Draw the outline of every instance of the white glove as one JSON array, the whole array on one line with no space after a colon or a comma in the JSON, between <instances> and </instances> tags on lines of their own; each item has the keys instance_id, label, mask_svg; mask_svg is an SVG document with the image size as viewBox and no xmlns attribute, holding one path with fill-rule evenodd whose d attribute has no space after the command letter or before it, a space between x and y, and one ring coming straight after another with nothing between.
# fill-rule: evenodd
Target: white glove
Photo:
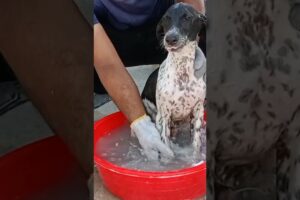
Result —
<instances>
[{"instance_id":1,"label":"white glove","mask_svg":"<svg viewBox=\"0 0 300 200\"><path fill-rule=\"evenodd\" d=\"M162 158L167 159L173 158L174 154L170 148L165 144L161 141L161 138L159 133L155 126L155 125L151 120L149 116L145 115L143 115L143 116L137 119L133 122L132 122L130 126L133 132L136 136L146 155L149 160L158 160L159 158L159 151L161 154Z\"/></svg>"}]
</instances>

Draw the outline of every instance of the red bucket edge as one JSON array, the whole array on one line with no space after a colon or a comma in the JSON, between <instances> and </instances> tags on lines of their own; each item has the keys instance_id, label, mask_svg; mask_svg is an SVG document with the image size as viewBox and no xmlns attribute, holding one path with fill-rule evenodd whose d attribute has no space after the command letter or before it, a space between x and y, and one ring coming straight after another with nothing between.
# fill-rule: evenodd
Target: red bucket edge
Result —
<instances>
[{"instance_id":1,"label":"red bucket edge","mask_svg":"<svg viewBox=\"0 0 300 200\"><path fill-rule=\"evenodd\" d=\"M94 148L94 161L96 165L113 172L120 174L134 177L149 178L167 178L181 176L196 173L206 172L206 162L204 162L198 165L188 168L183 168L185 169L166 171L162 172L152 171L144 171L132 169L130 169L118 166L112 163L100 158L96 153L96 149ZM126 118L122 112L116 112L114 113L109 115L102 118L94 123L94 133L96 132L95 130L100 126L104 126L105 123L114 119L121 119L119 118L123 119L117 123L114 127L118 127L119 126L127 123L127 119ZM98 135L94 134L94 146L97 142L99 137Z\"/></svg>"}]
</instances>

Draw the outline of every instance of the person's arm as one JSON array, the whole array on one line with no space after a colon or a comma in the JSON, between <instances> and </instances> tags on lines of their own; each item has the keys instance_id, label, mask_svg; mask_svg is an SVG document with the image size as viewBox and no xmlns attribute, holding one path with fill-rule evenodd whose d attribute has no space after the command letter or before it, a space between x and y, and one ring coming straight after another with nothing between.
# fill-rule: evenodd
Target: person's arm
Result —
<instances>
[{"instance_id":1,"label":"person's arm","mask_svg":"<svg viewBox=\"0 0 300 200\"><path fill-rule=\"evenodd\" d=\"M174 155L170 148L163 143L157 130L154 124L146 114L139 92L133 80L125 68L114 47L101 25L98 23L94 25L94 64L98 75L105 88L119 108L127 117L131 125L130 126L133 132L137 137L147 157L152 160L156 160L159 159L159 151L162 157L169 158L173 157Z\"/></svg>"},{"instance_id":2,"label":"person's arm","mask_svg":"<svg viewBox=\"0 0 300 200\"><path fill-rule=\"evenodd\" d=\"M205 0L177 0L177 2L181 2L190 4L194 6L197 10L204 14L205 14Z\"/></svg>"},{"instance_id":3,"label":"person's arm","mask_svg":"<svg viewBox=\"0 0 300 200\"><path fill-rule=\"evenodd\" d=\"M118 107L126 116L131 123L136 119L145 114L145 110L143 105L137 88L133 80L127 71L117 53L113 45L108 37L105 32L105 31L99 23L94 25L94 64L97 72L101 81L111 97Z\"/></svg>"}]
</instances>

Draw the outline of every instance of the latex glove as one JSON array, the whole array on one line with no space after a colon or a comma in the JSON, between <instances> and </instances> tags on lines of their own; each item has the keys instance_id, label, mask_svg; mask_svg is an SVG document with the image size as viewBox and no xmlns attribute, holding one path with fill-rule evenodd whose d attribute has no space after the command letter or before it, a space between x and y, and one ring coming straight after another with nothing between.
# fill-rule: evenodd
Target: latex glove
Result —
<instances>
[{"instance_id":1,"label":"latex glove","mask_svg":"<svg viewBox=\"0 0 300 200\"><path fill-rule=\"evenodd\" d=\"M161 138L159 133L155 126L155 125L151 120L149 116L145 115L143 115L143 116L139 118L132 122L130 126L133 132L136 136L137 137L139 142L143 149L145 154L149 160L158 160L159 158L159 151L163 159L170 159L174 157L174 154L170 148L165 144L161 141Z\"/></svg>"}]
</instances>

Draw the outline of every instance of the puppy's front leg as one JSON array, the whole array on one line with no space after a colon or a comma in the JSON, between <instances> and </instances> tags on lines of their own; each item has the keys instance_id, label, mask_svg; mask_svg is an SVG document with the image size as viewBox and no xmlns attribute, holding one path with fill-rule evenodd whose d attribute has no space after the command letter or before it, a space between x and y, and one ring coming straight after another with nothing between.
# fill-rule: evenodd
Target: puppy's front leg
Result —
<instances>
[{"instance_id":1,"label":"puppy's front leg","mask_svg":"<svg viewBox=\"0 0 300 200\"><path fill-rule=\"evenodd\" d=\"M206 143L206 134L204 120L204 109L203 102L198 102L195 107L193 113L194 118L193 119L192 124L193 122L192 136L193 134L193 147L194 149L193 156L195 160L204 159L205 159L205 156L206 152L202 152L201 150L202 146L200 145ZM205 140L205 141L201 141L204 140Z\"/></svg>"},{"instance_id":2,"label":"puppy's front leg","mask_svg":"<svg viewBox=\"0 0 300 200\"><path fill-rule=\"evenodd\" d=\"M156 118L156 126L161 136L162 141L167 145L170 147L170 139L169 141L170 133L170 117L166 114L162 115L164 114L162 112L158 112Z\"/></svg>"}]
</instances>

